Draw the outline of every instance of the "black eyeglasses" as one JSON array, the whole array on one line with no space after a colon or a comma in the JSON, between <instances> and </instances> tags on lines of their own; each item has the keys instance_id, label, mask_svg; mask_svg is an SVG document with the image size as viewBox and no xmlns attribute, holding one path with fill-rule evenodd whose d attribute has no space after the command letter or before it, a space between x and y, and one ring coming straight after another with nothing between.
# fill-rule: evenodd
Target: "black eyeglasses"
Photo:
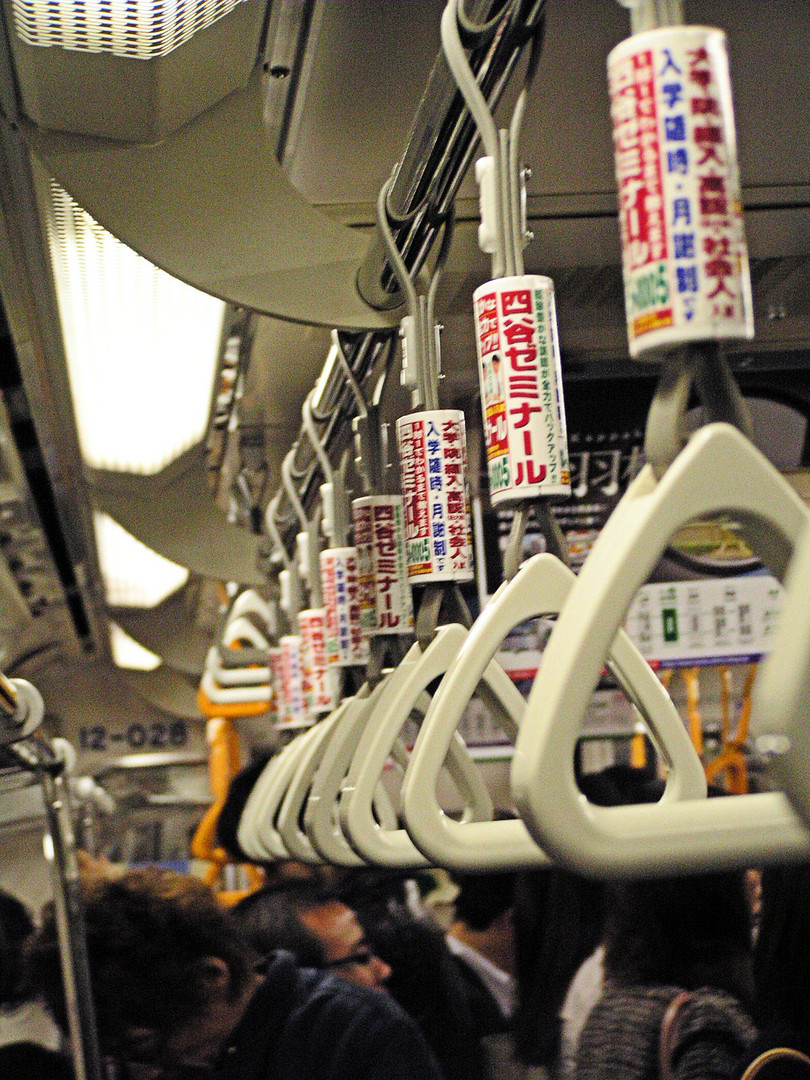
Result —
<instances>
[{"instance_id":1,"label":"black eyeglasses","mask_svg":"<svg viewBox=\"0 0 810 1080\"><path fill-rule=\"evenodd\" d=\"M325 970L335 969L356 964L359 965L365 965L369 963L373 960L375 955L371 949L367 946L362 946L346 957L322 963L320 967Z\"/></svg>"}]
</instances>

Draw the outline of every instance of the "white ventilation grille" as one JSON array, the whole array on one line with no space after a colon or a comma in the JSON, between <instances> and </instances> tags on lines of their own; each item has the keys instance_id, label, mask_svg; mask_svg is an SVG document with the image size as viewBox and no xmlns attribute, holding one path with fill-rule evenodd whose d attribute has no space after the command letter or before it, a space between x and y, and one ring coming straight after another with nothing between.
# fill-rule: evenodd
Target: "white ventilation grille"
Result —
<instances>
[{"instance_id":1,"label":"white ventilation grille","mask_svg":"<svg viewBox=\"0 0 810 1080\"><path fill-rule=\"evenodd\" d=\"M103 229L56 184L51 182L46 221L75 414L84 460L90 467L148 475L159 471L202 439L207 429L225 309L223 302L184 283L154 266Z\"/></svg>"},{"instance_id":2,"label":"white ventilation grille","mask_svg":"<svg viewBox=\"0 0 810 1080\"><path fill-rule=\"evenodd\" d=\"M33 46L56 46L68 50L111 53L120 57L147 59L165 56L189 40L192 36L231 12L241 0L111 0L12 0L16 33L26 43Z\"/></svg>"},{"instance_id":3,"label":"white ventilation grille","mask_svg":"<svg viewBox=\"0 0 810 1080\"><path fill-rule=\"evenodd\" d=\"M187 582L189 575L188 569L170 561L142 543L107 514L94 513L94 526L100 565L105 586L106 601L110 606L151 608L160 603Z\"/></svg>"}]
</instances>

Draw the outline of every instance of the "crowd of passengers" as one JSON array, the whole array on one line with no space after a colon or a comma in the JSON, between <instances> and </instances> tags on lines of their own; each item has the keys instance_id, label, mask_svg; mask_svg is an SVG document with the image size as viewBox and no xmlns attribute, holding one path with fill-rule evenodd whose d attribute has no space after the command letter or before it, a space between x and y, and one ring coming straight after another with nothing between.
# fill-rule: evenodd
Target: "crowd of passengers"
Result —
<instances>
[{"instance_id":1,"label":"crowd of passengers","mask_svg":"<svg viewBox=\"0 0 810 1080\"><path fill-rule=\"evenodd\" d=\"M755 1074L765 1080L810 1077L810 955L810 865L634 881L598 883L560 869L456 875L316 867L286 861L264 867L264 886L226 907L197 877L158 867L129 870L89 858L84 864L85 927L98 1034L108 1080L546 1080L738 1080ZM5 1080L71 1080L72 1070L56 921L50 904L34 920L18 898L0 895L0 1079ZM644 771L616 767L582 780L586 797L603 805L650 800L661 792ZM224 814L222 839L236 859L241 856ZM763 1055L764 1050L788 1047L799 1053Z\"/></svg>"}]
</instances>

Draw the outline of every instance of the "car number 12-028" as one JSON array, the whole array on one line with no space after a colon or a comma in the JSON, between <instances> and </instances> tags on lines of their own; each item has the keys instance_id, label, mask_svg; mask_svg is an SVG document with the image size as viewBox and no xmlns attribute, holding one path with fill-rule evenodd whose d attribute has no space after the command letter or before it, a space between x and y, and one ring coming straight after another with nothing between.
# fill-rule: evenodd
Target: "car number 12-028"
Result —
<instances>
[{"instance_id":1,"label":"car number 12-028","mask_svg":"<svg viewBox=\"0 0 810 1080\"><path fill-rule=\"evenodd\" d=\"M142 750L177 749L185 746L188 741L188 730L185 720L176 720L169 722L154 721L146 723L133 722L124 729L111 730L100 724L79 728L79 746L82 750L94 752L104 752L117 749L133 751Z\"/></svg>"}]
</instances>

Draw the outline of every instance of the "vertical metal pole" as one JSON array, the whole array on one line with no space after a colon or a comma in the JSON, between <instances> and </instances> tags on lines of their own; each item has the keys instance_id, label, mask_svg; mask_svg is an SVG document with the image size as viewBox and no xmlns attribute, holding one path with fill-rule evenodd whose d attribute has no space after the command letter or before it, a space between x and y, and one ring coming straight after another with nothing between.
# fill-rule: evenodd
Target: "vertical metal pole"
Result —
<instances>
[{"instance_id":1,"label":"vertical metal pole","mask_svg":"<svg viewBox=\"0 0 810 1080\"><path fill-rule=\"evenodd\" d=\"M67 782L63 774L40 767L38 773L43 792L48 831L52 844L52 857L49 861L53 887L56 922L66 1001L72 1059L76 1080L104 1080L97 1034L88 960L81 887Z\"/></svg>"}]
</instances>

